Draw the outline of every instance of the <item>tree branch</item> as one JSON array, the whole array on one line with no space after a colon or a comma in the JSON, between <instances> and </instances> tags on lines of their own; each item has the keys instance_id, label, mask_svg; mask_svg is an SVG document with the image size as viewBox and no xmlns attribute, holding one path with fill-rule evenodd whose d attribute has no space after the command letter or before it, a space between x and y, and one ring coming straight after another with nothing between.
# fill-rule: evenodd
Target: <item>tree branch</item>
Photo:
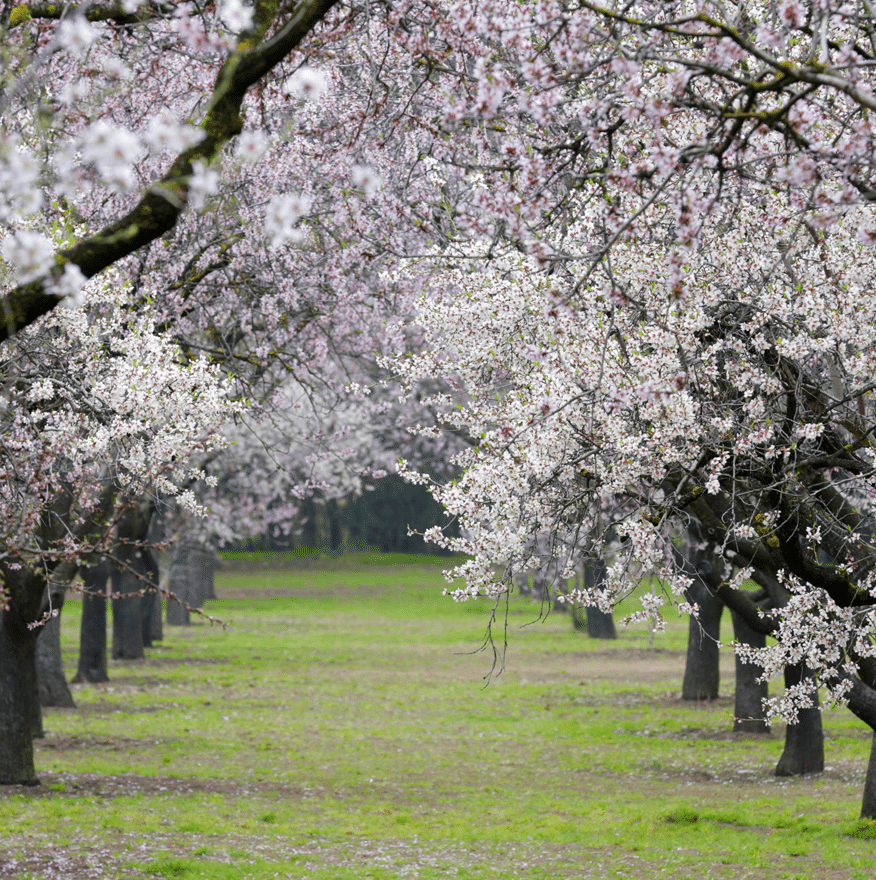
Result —
<instances>
[{"instance_id":1,"label":"tree branch","mask_svg":"<svg viewBox=\"0 0 876 880\"><path fill-rule=\"evenodd\" d=\"M201 124L206 136L200 143L182 153L163 177L150 187L138 203L126 214L100 231L57 255L55 267L45 278L14 288L5 295L6 321L0 324L0 342L53 309L62 299L51 291L67 262L76 265L88 279L109 266L161 237L175 226L187 203L190 177L196 160L211 161L225 144L243 129L240 110L247 91L295 49L339 0L302 0L286 24L271 38L256 48L250 48L264 37L273 13L268 14L253 32L243 35L236 50L224 63L218 75L211 102Z\"/></svg>"}]
</instances>

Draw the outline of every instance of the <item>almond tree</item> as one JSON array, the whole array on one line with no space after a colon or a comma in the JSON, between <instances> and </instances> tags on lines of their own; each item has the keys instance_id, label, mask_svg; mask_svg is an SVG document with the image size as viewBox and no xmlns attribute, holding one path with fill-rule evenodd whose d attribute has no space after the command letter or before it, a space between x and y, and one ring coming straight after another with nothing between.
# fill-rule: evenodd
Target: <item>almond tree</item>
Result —
<instances>
[{"instance_id":1,"label":"almond tree","mask_svg":"<svg viewBox=\"0 0 876 880\"><path fill-rule=\"evenodd\" d=\"M250 380L268 362L318 369L335 342L383 351L402 337L397 318L418 293L432 351L398 366L407 381L446 376L454 395L436 396L434 407L463 406L448 421L476 444L459 458L465 477L437 494L469 528L469 592L502 594L490 566L528 567L536 546L548 546L555 561L612 555L603 591L578 598L607 606L631 576L658 576L680 600L689 581L674 557L675 542L694 519L741 574L757 578L782 613L766 618L731 582L725 602L754 626L777 631L778 646L756 656L770 673L803 663L874 725L869 670L871 418L867 397L873 373L867 300L874 232L871 130L872 15L866 3L809 7L794 1L730 6L708 0L621 4L488 1L472 5L410 1L339 8L314 30L333 4L224 3L201 10L132 2L115 6L33 6L12 11L4 74L4 256L20 274L8 291L4 338L50 311L86 279L118 262L133 292L132 312L148 303L186 357L206 353ZM788 718L811 701L814 685L802 680L771 706ZM657 613L656 600L645 598L644 616ZM838 565L819 562L821 546Z\"/></svg>"},{"instance_id":2,"label":"almond tree","mask_svg":"<svg viewBox=\"0 0 876 880\"><path fill-rule=\"evenodd\" d=\"M689 579L674 550L693 521L728 560L719 595L754 628L776 635L776 646L742 652L772 675L790 670L785 694L767 703L767 712L794 721L814 704L817 684L876 728L872 633L874 596L872 404L873 328L869 290L874 271L873 161L872 14L867 4L810 6L791 1L767 4L669 3L485 5L444 23L439 32L470 60L432 57L448 78L441 126L474 129L480 150L449 149L441 160L467 175L475 194L455 219L460 234L430 255L446 271L433 278L419 310L433 351L396 364L413 388L421 376L445 375L466 403L445 420L478 442L458 459L465 475L435 493L467 527L469 537L448 543L476 557L455 571L469 581L455 596L503 595L514 570L554 561L611 555L605 589L572 597L604 604L657 576L683 611ZM775 610L766 616L738 586L752 576L770 596ZM862 813L876 816L876 761L872 761ZM653 617L661 600L644 589L642 616ZM422 278L422 256L407 272ZM499 562L507 576L493 578Z\"/></svg>"},{"instance_id":3,"label":"almond tree","mask_svg":"<svg viewBox=\"0 0 876 880\"><path fill-rule=\"evenodd\" d=\"M3 339L11 340L4 351L2 553L4 609L0 613L0 694L0 782L34 783L32 738L39 726L33 656L38 624L53 611L48 583L66 584L80 560L112 547L113 531L128 498L157 491L198 509L190 484L200 473L186 462L218 442L214 431L234 413L227 383L201 353L182 348L169 337L167 313L151 306L130 262L95 287L87 281L173 228L186 206L211 191L211 174L204 166L241 127L240 107L247 90L288 55L333 4L306 3L293 10L262 3L255 11L226 4L227 33L209 33L202 21L167 5L120 4L102 9L39 4L12 9L3 42L2 137L2 252L9 278L4 293ZM169 111L151 114L146 108L158 100L154 84L173 75L186 100L208 99L195 125L184 124ZM117 109L124 114L138 114L147 128L142 136L110 120ZM205 43L209 54L196 66L189 56ZM186 280L209 274L189 261ZM168 53L157 68L153 38ZM158 30L144 33L132 25L143 18ZM61 300L71 300L74 309L56 309ZM136 107L136 85L146 86Z\"/></svg>"}]
</instances>

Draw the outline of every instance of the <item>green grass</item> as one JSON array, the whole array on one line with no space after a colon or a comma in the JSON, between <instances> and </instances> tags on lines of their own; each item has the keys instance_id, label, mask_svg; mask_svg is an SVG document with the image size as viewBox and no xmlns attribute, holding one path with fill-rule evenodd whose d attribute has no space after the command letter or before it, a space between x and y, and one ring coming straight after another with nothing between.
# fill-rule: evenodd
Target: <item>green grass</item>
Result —
<instances>
[{"instance_id":1,"label":"green grass","mask_svg":"<svg viewBox=\"0 0 876 880\"><path fill-rule=\"evenodd\" d=\"M687 625L674 617L649 652L647 626L623 631L615 643L595 642L573 631L568 617L554 614L539 623L539 606L518 600L509 607L507 665L486 684L492 651L479 652L490 605L482 601L458 606L443 595L442 561L360 551L281 561L284 570L270 571L264 554L238 554L217 579L218 600L207 609L229 625L172 628L144 662L112 663L108 686L76 686L77 710L48 710L37 757L43 788L0 790L0 877L242 878L536 878L669 877L872 878L876 823L856 820L870 733L846 711L826 715L828 771L821 777L777 781L771 774L782 748L780 729L767 739L731 734L733 656L723 657L722 699L711 704L684 704L679 699ZM63 610L65 660L70 673L75 667L79 604L73 597ZM16 873L2 873L14 858Z\"/></svg>"}]
</instances>

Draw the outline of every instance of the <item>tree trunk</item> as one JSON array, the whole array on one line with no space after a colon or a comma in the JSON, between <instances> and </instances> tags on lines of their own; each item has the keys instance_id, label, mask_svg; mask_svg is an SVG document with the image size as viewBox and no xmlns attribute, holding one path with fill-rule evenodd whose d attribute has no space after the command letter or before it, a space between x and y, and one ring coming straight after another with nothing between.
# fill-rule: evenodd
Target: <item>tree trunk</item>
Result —
<instances>
[{"instance_id":1,"label":"tree trunk","mask_svg":"<svg viewBox=\"0 0 876 880\"><path fill-rule=\"evenodd\" d=\"M190 546L182 540L174 548L169 575L168 590L174 597L168 597L166 619L167 625L176 626L190 626L190 613L186 604L191 604L190 599L189 554Z\"/></svg>"},{"instance_id":2,"label":"tree trunk","mask_svg":"<svg viewBox=\"0 0 876 880\"><path fill-rule=\"evenodd\" d=\"M64 671L61 650L61 614L62 606L60 603L57 607L57 615L52 617L39 629L36 644L36 671L40 705L44 707L56 707L73 708L75 704L67 683Z\"/></svg>"},{"instance_id":3,"label":"tree trunk","mask_svg":"<svg viewBox=\"0 0 876 880\"><path fill-rule=\"evenodd\" d=\"M151 554L144 545L147 540L153 505L147 500L132 505L119 522L117 552L120 565L113 566L112 577L113 593L119 595L113 598L113 659L140 659L144 657L142 593L150 587L154 567L151 562Z\"/></svg>"},{"instance_id":4,"label":"tree trunk","mask_svg":"<svg viewBox=\"0 0 876 880\"><path fill-rule=\"evenodd\" d=\"M587 631L589 637L597 639L606 639L610 640L617 639L617 635L612 613L607 613L594 606L588 606L586 609Z\"/></svg>"},{"instance_id":5,"label":"tree trunk","mask_svg":"<svg viewBox=\"0 0 876 880\"><path fill-rule=\"evenodd\" d=\"M159 580L159 573L155 554L147 548L142 548L142 564L149 585L143 584L140 609L141 615L142 636L144 648L153 646L153 630L156 602L160 606L160 596L156 586ZM159 630L160 628L160 609L159 611ZM158 639L162 638L159 633Z\"/></svg>"},{"instance_id":6,"label":"tree trunk","mask_svg":"<svg viewBox=\"0 0 876 880\"><path fill-rule=\"evenodd\" d=\"M815 707L799 711L799 723L786 726L785 747L774 774L780 777L819 773L824 771L824 745L821 716L817 695L815 695ZM808 674L800 663L785 668L785 687L789 688L801 683Z\"/></svg>"},{"instance_id":7,"label":"tree trunk","mask_svg":"<svg viewBox=\"0 0 876 880\"><path fill-rule=\"evenodd\" d=\"M79 658L77 672L72 682L77 683L87 682L96 683L108 681L107 666L107 635L106 586L110 573L109 563L105 560L82 569L83 587Z\"/></svg>"},{"instance_id":8,"label":"tree trunk","mask_svg":"<svg viewBox=\"0 0 876 880\"><path fill-rule=\"evenodd\" d=\"M338 551L342 544L343 538L341 524L341 516L337 500L331 498L327 503L326 508L329 527L329 537L330 549L333 551Z\"/></svg>"},{"instance_id":9,"label":"tree trunk","mask_svg":"<svg viewBox=\"0 0 876 880\"><path fill-rule=\"evenodd\" d=\"M687 593L688 601L699 606L699 620L691 616L689 622L689 633L685 672L682 689L682 700L713 700L718 698L720 677L719 666L719 650L720 622L724 606L702 582L699 577L695 577Z\"/></svg>"},{"instance_id":10,"label":"tree trunk","mask_svg":"<svg viewBox=\"0 0 876 880\"><path fill-rule=\"evenodd\" d=\"M876 732L874 732L871 742L871 747L866 776L861 811L861 818L876 819Z\"/></svg>"},{"instance_id":11,"label":"tree trunk","mask_svg":"<svg viewBox=\"0 0 876 880\"><path fill-rule=\"evenodd\" d=\"M116 566L112 573L112 588L114 595L112 600L113 620L112 659L141 659L145 656L144 649L140 591L144 584L128 569L119 570Z\"/></svg>"},{"instance_id":12,"label":"tree trunk","mask_svg":"<svg viewBox=\"0 0 876 880\"><path fill-rule=\"evenodd\" d=\"M590 638L612 640L617 638L613 615L605 612L595 606L586 606L587 633ZM589 590L601 588L605 577L606 566L600 561L594 564L584 564L583 569L584 588Z\"/></svg>"},{"instance_id":13,"label":"tree trunk","mask_svg":"<svg viewBox=\"0 0 876 880\"><path fill-rule=\"evenodd\" d=\"M191 607L200 609L211 594L215 596L213 584L215 564L215 556L212 550L202 545L198 545L190 547L188 559L188 568L190 587L190 603Z\"/></svg>"},{"instance_id":14,"label":"tree trunk","mask_svg":"<svg viewBox=\"0 0 876 880\"><path fill-rule=\"evenodd\" d=\"M754 664L744 662L737 656L735 661L736 669L734 720L734 731L741 732L764 734L769 732L769 727L766 722L763 702L768 696L768 685L766 681L758 682L757 679L763 671ZM766 641L765 634L754 631L738 613L731 612L735 638L737 642L757 648L764 648Z\"/></svg>"},{"instance_id":15,"label":"tree trunk","mask_svg":"<svg viewBox=\"0 0 876 880\"><path fill-rule=\"evenodd\" d=\"M39 785L34 764L33 737L43 735L36 675L35 659L37 631L28 629L27 624L36 618L28 614L29 620L24 620L16 613L13 605L9 610L0 610L0 784Z\"/></svg>"}]
</instances>

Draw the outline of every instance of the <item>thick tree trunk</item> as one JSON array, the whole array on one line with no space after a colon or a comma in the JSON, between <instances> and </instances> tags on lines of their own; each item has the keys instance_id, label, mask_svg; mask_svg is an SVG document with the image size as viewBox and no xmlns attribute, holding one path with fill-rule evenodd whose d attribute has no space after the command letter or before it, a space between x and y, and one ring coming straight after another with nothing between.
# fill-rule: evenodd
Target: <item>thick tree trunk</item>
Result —
<instances>
[{"instance_id":1,"label":"thick tree trunk","mask_svg":"<svg viewBox=\"0 0 876 880\"><path fill-rule=\"evenodd\" d=\"M39 785L34 765L33 738L43 734L37 684L35 659L37 631L28 629L27 622L12 610L0 611L0 784Z\"/></svg>"},{"instance_id":2,"label":"thick tree trunk","mask_svg":"<svg viewBox=\"0 0 876 880\"><path fill-rule=\"evenodd\" d=\"M160 625L160 596L156 586L148 586L144 584L140 604L143 647L153 647L153 640L161 640ZM159 581L159 572L155 554L145 547L142 551L143 568L149 583L157 585ZM154 630L154 623L156 615L156 603L158 607L159 632L156 636Z\"/></svg>"},{"instance_id":3,"label":"thick tree trunk","mask_svg":"<svg viewBox=\"0 0 876 880\"><path fill-rule=\"evenodd\" d=\"M689 623L689 633L686 665L682 689L682 700L713 700L718 698L720 681L718 644L720 633L720 622L724 606L697 576L688 590L688 601L698 604L699 610L699 620L691 616Z\"/></svg>"},{"instance_id":4,"label":"thick tree trunk","mask_svg":"<svg viewBox=\"0 0 876 880\"><path fill-rule=\"evenodd\" d=\"M586 612L587 630L588 636L592 638L612 640L617 638L613 615L605 612L595 606L586 606ZM592 589L601 588L605 577L606 566L601 561L595 564L583 565L583 580L585 589Z\"/></svg>"},{"instance_id":5,"label":"thick tree trunk","mask_svg":"<svg viewBox=\"0 0 876 880\"><path fill-rule=\"evenodd\" d=\"M87 682L96 683L108 681L107 666L107 615L106 586L110 573L109 563L104 560L96 564L82 569L83 584L82 611L80 634L80 646L77 673L72 682L77 683Z\"/></svg>"},{"instance_id":6,"label":"thick tree trunk","mask_svg":"<svg viewBox=\"0 0 876 880\"><path fill-rule=\"evenodd\" d=\"M188 568L191 587L190 596L191 596L190 605L194 608L202 608L205 601L215 595L214 586L215 554L211 549L201 545L190 547L188 562Z\"/></svg>"},{"instance_id":7,"label":"thick tree trunk","mask_svg":"<svg viewBox=\"0 0 876 880\"><path fill-rule=\"evenodd\" d=\"M56 707L73 708L75 704L67 683L64 671L61 650L61 611L63 606L59 603L57 607L58 614L51 618L39 629L36 644L36 671L40 705L44 707Z\"/></svg>"},{"instance_id":8,"label":"thick tree trunk","mask_svg":"<svg viewBox=\"0 0 876 880\"><path fill-rule=\"evenodd\" d=\"M187 605L191 605L189 566L189 545L182 541L175 546L170 567L168 586L168 590L174 597L168 597L166 619L167 625L176 626L190 626L190 613Z\"/></svg>"},{"instance_id":9,"label":"thick tree trunk","mask_svg":"<svg viewBox=\"0 0 876 880\"><path fill-rule=\"evenodd\" d=\"M861 818L876 819L876 732L874 732L871 742L871 747L868 764L863 795L861 811Z\"/></svg>"},{"instance_id":10,"label":"thick tree trunk","mask_svg":"<svg viewBox=\"0 0 876 880\"><path fill-rule=\"evenodd\" d=\"M112 574L112 588L114 595L112 602L113 614L113 626L112 655L113 659L142 659L145 655L144 650L140 591L144 584L130 571L126 569L119 571L117 567Z\"/></svg>"},{"instance_id":11,"label":"thick tree trunk","mask_svg":"<svg viewBox=\"0 0 876 880\"><path fill-rule=\"evenodd\" d=\"M816 695L814 708L800 710L798 723L786 726L785 747L774 774L781 777L818 773L824 772L824 743L821 716ZM785 684L787 689L799 684L808 674L801 665L797 664L785 668Z\"/></svg>"},{"instance_id":12,"label":"thick tree trunk","mask_svg":"<svg viewBox=\"0 0 876 880\"><path fill-rule=\"evenodd\" d=\"M154 599L151 604L151 614L149 625L150 636L152 642L163 641L162 593L156 588L154 592ZM153 574L152 580L156 585L160 583L160 573L157 554L150 551Z\"/></svg>"},{"instance_id":13,"label":"thick tree trunk","mask_svg":"<svg viewBox=\"0 0 876 880\"><path fill-rule=\"evenodd\" d=\"M330 499L326 505L326 509L329 526L329 533L330 549L335 552L341 548L343 538L341 523L341 513L336 499Z\"/></svg>"},{"instance_id":14,"label":"thick tree trunk","mask_svg":"<svg viewBox=\"0 0 876 880\"><path fill-rule=\"evenodd\" d=\"M734 731L763 734L770 732L766 722L763 702L768 696L768 685L766 681L758 682L757 679L764 671L754 664L742 662L737 655L736 660L736 671L734 720ZM739 614L732 612L732 620L736 641L757 648L765 647L766 636L752 629Z\"/></svg>"},{"instance_id":15,"label":"thick tree trunk","mask_svg":"<svg viewBox=\"0 0 876 880\"><path fill-rule=\"evenodd\" d=\"M142 593L149 588L154 573L150 552L143 546L147 540L152 512L151 502L141 502L128 509L119 524L118 533L119 542L117 551L121 565L113 566L112 577L113 593L119 596L113 598L113 659L140 659L144 657Z\"/></svg>"}]
</instances>

